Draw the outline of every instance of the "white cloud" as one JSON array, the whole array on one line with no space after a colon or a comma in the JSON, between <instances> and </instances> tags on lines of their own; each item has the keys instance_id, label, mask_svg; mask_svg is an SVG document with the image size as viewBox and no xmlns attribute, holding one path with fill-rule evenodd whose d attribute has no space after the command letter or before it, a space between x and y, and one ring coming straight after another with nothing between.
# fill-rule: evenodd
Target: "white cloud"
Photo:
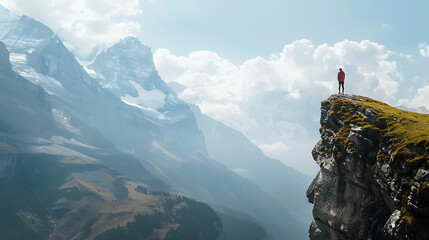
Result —
<instances>
[{"instance_id":1,"label":"white cloud","mask_svg":"<svg viewBox=\"0 0 429 240\"><path fill-rule=\"evenodd\" d=\"M409 62L415 62L412 56L413 55L400 53L399 56L403 58Z\"/></svg>"},{"instance_id":2,"label":"white cloud","mask_svg":"<svg viewBox=\"0 0 429 240\"><path fill-rule=\"evenodd\" d=\"M114 43L125 36L132 35L138 35L140 27L139 23L133 19L143 13L139 7L139 0L124 0L120 1L102 0L75 0L71 1L65 0L5 0L1 3L10 10L18 14L27 15L40 21L52 28L66 43L71 48L79 49L80 52L88 53L94 45L102 43Z\"/></svg>"},{"instance_id":3,"label":"white cloud","mask_svg":"<svg viewBox=\"0 0 429 240\"><path fill-rule=\"evenodd\" d=\"M249 60L238 66L212 52L206 51L193 52L186 56L175 56L165 49L158 49L154 56L156 66L163 79L168 82L174 81L188 88L178 95L186 101L199 105L202 112L242 132L271 156L276 157L303 171L311 164L315 165L311 159L311 148L319 138L317 130L320 112L320 101L337 91L336 73L340 66L346 71L346 93L360 94L389 102L394 101L402 77L395 62L389 59L391 53L382 45L369 41L356 42L347 40L339 42L332 46L325 44L314 46L311 41L304 39L286 45L282 51L274 55L269 59L258 57Z\"/></svg>"},{"instance_id":4,"label":"white cloud","mask_svg":"<svg viewBox=\"0 0 429 240\"><path fill-rule=\"evenodd\" d=\"M417 94L410 99L401 99L398 101L398 105L403 105L410 108L423 113L428 113L429 105L429 85L427 85L417 89Z\"/></svg>"},{"instance_id":5,"label":"white cloud","mask_svg":"<svg viewBox=\"0 0 429 240\"><path fill-rule=\"evenodd\" d=\"M425 43L421 43L420 45L419 43L419 50L420 54L424 57L429 57L429 45Z\"/></svg>"}]
</instances>

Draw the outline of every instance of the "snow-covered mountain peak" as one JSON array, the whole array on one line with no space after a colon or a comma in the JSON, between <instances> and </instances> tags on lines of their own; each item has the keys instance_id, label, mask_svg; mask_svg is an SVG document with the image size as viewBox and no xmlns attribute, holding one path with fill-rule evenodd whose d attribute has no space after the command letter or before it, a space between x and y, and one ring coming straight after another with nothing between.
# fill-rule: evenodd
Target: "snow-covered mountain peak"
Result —
<instances>
[{"instance_id":1,"label":"snow-covered mountain peak","mask_svg":"<svg viewBox=\"0 0 429 240\"><path fill-rule=\"evenodd\" d=\"M144 58L145 62L141 62L147 65L153 65L153 55L151 51L151 48L143 44L137 37L129 36L122 39L116 44L113 46L116 46L115 50L118 51L124 51L124 53L129 54L130 54L135 57L139 56L140 58Z\"/></svg>"},{"instance_id":2,"label":"snow-covered mountain peak","mask_svg":"<svg viewBox=\"0 0 429 240\"><path fill-rule=\"evenodd\" d=\"M132 67L141 68L139 67L145 66L146 70L151 70L156 71L154 65L153 59L153 55L150 48L142 44L138 38L129 36L121 40L116 44L107 50L120 58L119 60L123 63L125 62L130 63L130 61L135 61L136 65Z\"/></svg>"},{"instance_id":3,"label":"snow-covered mountain peak","mask_svg":"<svg viewBox=\"0 0 429 240\"><path fill-rule=\"evenodd\" d=\"M153 61L153 55L150 48L142 44L138 38L134 37L126 37L111 47L103 51L95 58L93 62L86 67L88 73L94 77L103 87L109 90L119 97L126 103L139 108L148 114L159 118L163 118L163 113L170 110L171 106L182 102L176 98L176 94L171 89L159 76ZM150 114L156 112L159 114Z\"/></svg>"},{"instance_id":4,"label":"snow-covered mountain peak","mask_svg":"<svg viewBox=\"0 0 429 240\"><path fill-rule=\"evenodd\" d=\"M122 39L121 39L119 43L123 44L132 45L132 44L139 45L143 45L137 37L132 36L128 36L126 37Z\"/></svg>"},{"instance_id":5,"label":"snow-covered mountain peak","mask_svg":"<svg viewBox=\"0 0 429 240\"><path fill-rule=\"evenodd\" d=\"M6 21L6 24L0 24L0 32L5 34L0 36L0 41L2 41L10 52L10 61L13 70L24 77L31 82L43 87L50 95L65 96L77 95L83 91L94 92L99 92L102 88L84 71L75 58L68 50L57 35L47 26L36 20L26 16L18 16L11 13L6 9L0 9L0 20Z\"/></svg>"},{"instance_id":6,"label":"snow-covered mountain peak","mask_svg":"<svg viewBox=\"0 0 429 240\"><path fill-rule=\"evenodd\" d=\"M36 49L44 47L45 45L49 43L51 39L55 37L55 35L51 29L42 23L24 15L20 17L16 22L12 22L3 28L4 33L1 38L11 52L20 53L26 53L32 49Z\"/></svg>"}]
</instances>

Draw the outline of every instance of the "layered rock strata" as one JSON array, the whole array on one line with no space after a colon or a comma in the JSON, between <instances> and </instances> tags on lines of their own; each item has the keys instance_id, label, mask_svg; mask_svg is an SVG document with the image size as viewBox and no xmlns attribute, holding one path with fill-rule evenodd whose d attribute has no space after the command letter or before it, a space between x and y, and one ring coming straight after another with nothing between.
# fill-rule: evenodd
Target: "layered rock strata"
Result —
<instances>
[{"instance_id":1,"label":"layered rock strata","mask_svg":"<svg viewBox=\"0 0 429 240\"><path fill-rule=\"evenodd\" d=\"M326 100L322 102L321 109L320 130L321 138L312 151L313 157L321 169L316 176L307 191L308 200L313 204L313 215L314 219L310 227L310 239L429 239L429 131L429 115L399 110L377 101L361 96L333 95Z\"/></svg>"}]
</instances>

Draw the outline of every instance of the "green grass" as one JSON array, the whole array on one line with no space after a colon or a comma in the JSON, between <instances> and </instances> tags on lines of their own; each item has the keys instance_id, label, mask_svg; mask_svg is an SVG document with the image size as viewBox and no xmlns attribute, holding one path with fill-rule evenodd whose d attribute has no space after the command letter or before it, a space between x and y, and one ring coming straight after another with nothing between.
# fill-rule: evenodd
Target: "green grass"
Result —
<instances>
[{"instance_id":1,"label":"green grass","mask_svg":"<svg viewBox=\"0 0 429 240\"><path fill-rule=\"evenodd\" d=\"M113 240L120 239L127 240L152 239L155 230L159 230L170 224L178 224L177 228L169 230L166 234L164 239L168 240L191 239L217 239L219 236L219 229L222 225L220 218L216 214L208 205L182 196L174 196L156 191L155 194L164 200L163 207L163 211L156 211L151 215L136 214L133 222L129 222L124 226L118 226L108 230L96 236L95 240ZM145 189L141 187L138 189L142 190Z\"/></svg>"},{"instance_id":2,"label":"green grass","mask_svg":"<svg viewBox=\"0 0 429 240\"><path fill-rule=\"evenodd\" d=\"M391 145L394 152L393 156L400 164L404 164L405 170L410 171L406 173L415 175L415 171L419 168L429 169L429 115L400 110L383 103L364 97L358 96L366 101L354 101L346 99L342 99L338 98L333 100L331 106L331 114L340 119L345 123L344 128L348 128L351 124L362 127L362 135L367 138L374 140L379 143L381 140ZM376 116L374 121L370 121L367 117L357 115L356 112L364 108L368 108L372 109ZM336 138L344 138L345 134L341 134L342 128ZM339 141L345 144L347 142ZM344 132L349 133L345 129Z\"/></svg>"}]
</instances>

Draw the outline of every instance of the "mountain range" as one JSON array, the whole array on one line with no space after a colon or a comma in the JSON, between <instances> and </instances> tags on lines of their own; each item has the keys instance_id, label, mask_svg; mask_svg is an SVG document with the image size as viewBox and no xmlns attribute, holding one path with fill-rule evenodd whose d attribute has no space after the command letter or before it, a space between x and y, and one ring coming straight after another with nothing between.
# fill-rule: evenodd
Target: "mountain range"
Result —
<instances>
[{"instance_id":1,"label":"mountain range","mask_svg":"<svg viewBox=\"0 0 429 240\"><path fill-rule=\"evenodd\" d=\"M115 239L124 235L155 239L307 239L307 226L311 220L310 205L305 203L305 189L309 179L297 171L276 160L267 157L244 135L201 113L197 107L178 99L176 92L160 78L154 64L151 50L134 37L128 37L108 48L94 51L94 57L87 66L82 66L51 29L38 21L26 16L17 16L0 6L0 92L0 180L2 196L0 218L2 225L1 238L24 239Z\"/></svg>"}]
</instances>

